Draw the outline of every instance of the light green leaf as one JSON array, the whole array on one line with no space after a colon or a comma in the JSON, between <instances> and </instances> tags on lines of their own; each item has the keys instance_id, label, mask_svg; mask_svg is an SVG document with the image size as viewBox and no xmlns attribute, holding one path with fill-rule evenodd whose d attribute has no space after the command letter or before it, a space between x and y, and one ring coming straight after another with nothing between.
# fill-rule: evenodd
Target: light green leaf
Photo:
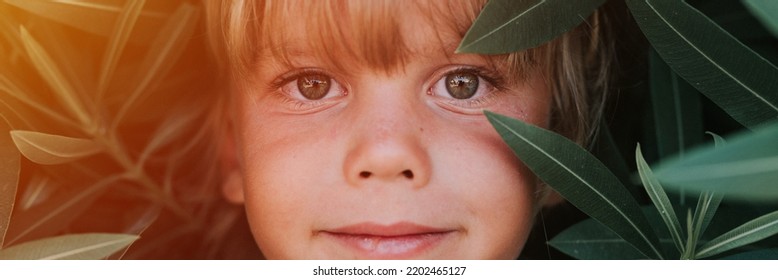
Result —
<instances>
[{"instance_id":1,"label":"light green leaf","mask_svg":"<svg viewBox=\"0 0 778 280\"><path fill-rule=\"evenodd\" d=\"M682 187L686 190L700 192L704 190L716 191L728 197L761 201L778 199L778 146L775 141L778 137L778 122L773 124L757 128L752 132L741 133L730 138L724 146L719 148L709 145L694 150L681 159L672 159L662 162L658 167L654 168L656 177L668 188L678 189Z\"/></svg>"},{"instance_id":2,"label":"light green leaf","mask_svg":"<svg viewBox=\"0 0 778 280\"><path fill-rule=\"evenodd\" d=\"M8 132L10 130L6 122L0 120L0 149L0 183L0 249L2 249L14 206L20 171L20 161L21 155L15 147Z\"/></svg>"},{"instance_id":3,"label":"light green leaf","mask_svg":"<svg viewBox=\"0 0 778 280\"><path fill-rule=\"evenodd\" d=\"M575 206L591 217L602 223L633 245L649 258L663 258L657 246L657 240L638 204L621 183L603 164L578 145L560 135L511 118L485 111L487 118L518 157L542 180L548 184Z\"/></svg>"},{"instance_id":4,"label":"light green leaf","mask_svg":"<svg viewBox=\"0 0 778 280\"><path fill-rule=\"evenodd\" d=\"M650 55L650 87L656 133L657 145L660 158L664 158L677 154L683 155L686 148L702 142L702 109L700 99L700 93L677 75L670 68L658 55L654 50Z\"/></svg>"},{"instance_id":5,"label":"light green leaf","mask_svg":"<svg viewBox=\"0 0 778 280\"><path fill-rule=\"evenodd\" d=\"M714 216L723 198L723 196L717 193L707 191L700 194L693 218L692 223L694 226L693 236L692 240L693 244L697 244L699 238L703 235Z\"/></svg>"},{"instance_id":6,"label":"light green leaf","mask_svg":"<svg viewBox=\"0 0 778 280\"><path fill-rule=\"evenodd\" d=\"M14 143L21 153L33 162L41 164L60 164L80 159L92 155L96 154L103 150L103 147L93 140L80 138L76 138L31 131L13 130L11 134Z\"/></svg>"},{"instance_id":7,"label":"light green leaf","mask_svg":"<svg viewBox=\"0 0 778 280\"><path fill-rule=\"evenodd\" d=\"M726 144L726 140L720 136L712 132L709 132L709 131L705 133L708 134L712 136L714 140L715 146L717 148L722 147Z\"/></svg>"},{"instance_id":8,"label":"light green leaf","mask_svg":"<svg viewBox=\"0 0 778 280\"><path fill-rule=\"evenodd\" d=\"M87 260L102 259L127 246L139 238L138 236L122 234L75 234L48 238L29 242L17 245L0 251L0 260L31 260L35 259L46 260L66 259L79 260Z\"/></svg>"},{"instance_id":9,"label":"light green leaf","mask_svg":"<svg viewBox=\"0 0 778 280\"><path fill-rule=\"evenodd\" d=\"M115 71L116 66L124 49L146 1L144 0L131 0L126 2L118 18L110 37L107 49L103 57L99 80L98 81L98 88L99 96L102 96Z\"/></svg>"},{"instance_id":10,"label":"light green leaf","mask_svg":"<svg viewBox=\"0 0 778 280\"><path fill-rule=\"evenodd\" d=\"M651 200L658 211L660 216L667 227L674 243L679 252L683 252L684 245L684 239L682 236L681 226L671 203L665 192L660 184L654 176L650 168L644 159L639 144L636 149L636 160L640 178Z\"/></svg>"},{"instance_id":11,"label":"light green leaf","mask_svg":"<svg viewBox=\"0 0 778 280\"><path fill-rule=\"evenodd\" d=\"M60 23L94 34L107 37L112 34L114 23L118 15L122 10L122 5L123 1L113 0L60 0L56 1L46 0L5 0L5 2L36 15ZM146 29L158 24L165 18L166 14L161 12L145 11L141 14L144 16L145 21L140 24ZM140 32L132 34L142 36L132 36L131 41L138 43L143 43L151 40L145 34Z\"/></svg>"},{"instance_id":12,"label":"light green leaf","mask_svg":"<svg viewBox=\"0 0 778 280\"><path fill-rule=\"evenodd\" d=\"M721 28L703 14L686 3L678 0L627 0L627 4L640 27L653 46L670 67L697 89L722 108L737 121L750 128L767 121L778 119L778 82L778 68L744 45Z\"/></svg>"},{"instance_id":13,"label":"light green leaf","mask_svg":"<svg viewBox=\"0 0 778 280\"><path fill-rule=\"evenodd\" d=\"M196 6L186 3L182 3L176 11L167 21L154 40L148 51L148 55L144 59L141 65L142 72L140 78L136 84L137 85L129 94L113 121L112 131L115 131L128 111L144 96L144 93L148 93L155 83L160 81L174 64L179 57L194 31L196 26L198 14Z\"/></svg>"},{"instance_id":14,"label":"light green leaf","mask_svg":"<svg viewBox=\"0 0 778 280\"><path fill-rule=\"evenodd\" d=\"M759 217L740 226L714 239L707 243L698 250L696 256L698 258L707 258L725 252L729 250L755 242L771 236L778 233L778 211Z\"/></svg>"},{"instance_id":15,"label":"light green leaf","mask_svg":"<svg viewBox=\"0 0 778 280\"><path fill-rule=\"evenodd\" d=\"M72 85L61 72L56 64L45 50L22 25L20 31L22 40L33 65L55 93L55 95L68 110L82 124L89 124L91 121L89 114L86 110L82 101Z\"/></svg>"},{"instance_id":16,"label":"light green leaf","mask_svg":"<svg viewBox=\"0 0 778 280\"><path fill-rule=\"evenodd\" d=\"M773 35L773 36L778 37L778 17L775 15L778 15L778 1L772 0L743 0L744 4L755 17L760 20L763 24Z\"/></svg>"},{"instance_id":17,"label":"light green leaf","mask_svg":"<svg viewBox=\"0 0 778 280\"><path fill-rule=\"evenodd\" d=\"M494 54L514 52L539 46L570 30L581 23L602 4L605 0L578 0L574 1L556 0L540 0L526 1L504 0L491 0L485 6L464 37L457 50L460 53L471 53Z\"/></svg>"}]
</instances>

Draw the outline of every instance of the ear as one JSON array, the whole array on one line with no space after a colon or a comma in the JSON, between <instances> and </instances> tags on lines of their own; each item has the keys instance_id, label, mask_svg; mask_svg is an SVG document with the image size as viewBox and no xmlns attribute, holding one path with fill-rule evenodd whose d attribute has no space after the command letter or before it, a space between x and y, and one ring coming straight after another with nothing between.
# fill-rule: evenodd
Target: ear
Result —
<instances>
[{"instance_id":1,"label":"ear","mask_svg":"<svg viewBox=\"0 0 778 280\"><path fill-rule=\"evenodd\" d=\"M236 204L244 204L244 193L243 188L244 184L243 175L240 167L237 149L235 142L235 138L231 124L227 124L228 128L223 130L222 140L220 146L220 160L222 181L221 186L222 193L224 197L228 202Z\"/></svg>"}]
</instances>

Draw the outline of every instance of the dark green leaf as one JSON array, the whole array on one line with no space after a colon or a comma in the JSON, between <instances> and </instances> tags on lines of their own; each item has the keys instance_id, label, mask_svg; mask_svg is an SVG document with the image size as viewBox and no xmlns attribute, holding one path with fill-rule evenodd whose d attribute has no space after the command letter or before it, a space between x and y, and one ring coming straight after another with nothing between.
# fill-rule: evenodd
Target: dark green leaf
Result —
<instances>
[{"instance_id":1,"label":"dark green leaf","mask_svg":"<svg viewBox=\"0 0 778 280\"><path fill-rule=\"evenodd\" d=\"M504 0L491 0L486 5L464 37L456 52L463 53L475 53L492 54L507 53L532 48L547 42L579 25L602 4L605 0L578 0L574 1L556 0L538 0L526 1Z\"/></svg>"},{"instance_id":2,"label":"dark green leaf","mask_svg":"<svg viewBox=\"0 0 778 280\"><path fill-rule=\"evenodd\" d=\"M769 249L765 249L745 252L732 255L721 258L724 260L778 260L778 249L773 248Z\"/></svg>"},{"instance_id":3,"label":"dark green leaf","mask_svg":"<svg viewBox=\"0 0 778 280\"><path fill-rule=\"evenodd\" d=\"M127 246L137 239L139 236L122 234L74 234L43 239L17 245L0 251L0 260L30 260L37 259L44 260L67 259L89 260L92 259L102 259Z\"/></svg>"},{"instance_id":4,"label":"dark green leaf","mask_svg":"<svg viewBox=\"0 0 778 280\"><path fill-rule=\"evenodd\" d=\"M685 148L700 143L703 131L702 122L702 111L699 92L673 72L667 64L652 51L650 57L650 86L659 155L661 159L676 154L683 154Z\"/></svg>"},{"instance_id":5,"label":"dark green leaf","mask_svg":"<svg viewBox=\"0 0 778 280\"><path fill-rule=\"evenodd\" d=\"M698 258L707 258L727 251L732 249L758 241L778 233L778 211L776 211L757 218L742 225L714 239L707 243L698 250L696 256Z\"/></svg>"},{"instance_id":6,"label":"dark green leaf","mask_svg":"<svg viewBox=\"0 0 778 280\"><path fill-rule=\"evenodd\" d=\"M644 259L647 257L629 243L595 220L591 219L587 219L572 226L564 230L549 241L549 245L566 254L577 259L590 260L616 260L639 259Z\"/></svg>"},{"instance_id":7,"label":"dark green leaf","mask_svg":"<svg viewBox=\"0 0 778 280\"><path fill-rule=\"evenodd\" d=\"M778 15L778 1L772 0L742 0L745 5L757 19L759 19L768 30L776 37L778 37Z\"/></svg>"},{"instance_id":8,"label":"dark green leaf","mask_svg":"<svg viewBox=\"0 0 778 280\"><path fill-rule=\"evenodd\" d=\"M611 172L626 186L633 196L642 195L643 193L642 189L638 189L631 179L631 173L622 154L619 149L611 132L611 130L605 122L600 123L600 129L597 140L595 141L591 151L602 163L606 165Z\"/></svg>"},{"instance_id":9,"label":"dark green leaf","mask_svg":"<svg viewBox=\"0 0 778 280\"><path fill-rule=\"evenodd\" d=\"M646 257L626 241L614 233L609 229L600 223L593 219L587 219L567 228L549 241L549 245L577 259L612 259L616 260L625 259L645 259ZM673 242L666 227L653 206L645 206L640 208L646 216L650 224L655 230L662 246L664 256L671 257L679 255L672 250Z\"/></svg>"},{"instance_id":10,"label":"dark green leaf","mask_svg":"<svg viewBox=\"0 0 778 280\"><path fill-rule=\"evenodd\" d=\"M673 0L626 0L631 12L652 45L673 70L722 108L735 119L744 125L751 128L763 122L778 119L778 73L778 68L741 43L701 13L683 1Z\"/></svg>"},{"instance_id":11,"label":"dark green leaf","mask_svg":"<svg viewBox=\"0 0 778 280\"><path fill-rule=\"evenodd\" d=\"M670 201L659 182L657 181L648 165L644 159L640 150L639 144L636 150L636 158L637 166L641 180L647 192L663 221L667 227L674 243L679 252L683 252L684 245L684 241L680 224L672 205Z\"/></svg>"},{"instance_id":12,"label":"dark green leaf","mask_svg":"<svg viewBox=\"0 0 778 280\"><path fill-rule=\"evenodd\" d=\"M603 164L581 147L560 135L505 116L498 115L487 111L485 114L491 123L514 152L535 174L583 212L607 226L650 258L663 258L657 246L657 240L638 204L621 183Z\"/></svg>"},{"instance_id":13,"label":"dark green leaf","mask_svg":"<svg viewBox=\"0 0 778 280\"><path fill-rule=\"evenodd\" d=\"M728 197L756 200L778 200L778 146L775 141L778 137L778 122L758 128L753 132L744 133L731 137L727 144L719 148L710 145L694 150L686 155L683 159L672 159L661 163L655 170L655 176L668 188L678 188L682 187L687 190L696 191L710 190L718 192Z\"/></svg>"},{"instance_id":14,"label":"dark green leaf","mask_svg":"<svg viewBox=\"0 0 778 280\"><path fill-rule=\"evenodd\" d=\"M0 119L0 166L3 166L0 169L0 249L2 249L10 221L15 200L20 170L20 154L14 145L8 132L9 128L6 122Z\"/></svg>"}]
</instances>

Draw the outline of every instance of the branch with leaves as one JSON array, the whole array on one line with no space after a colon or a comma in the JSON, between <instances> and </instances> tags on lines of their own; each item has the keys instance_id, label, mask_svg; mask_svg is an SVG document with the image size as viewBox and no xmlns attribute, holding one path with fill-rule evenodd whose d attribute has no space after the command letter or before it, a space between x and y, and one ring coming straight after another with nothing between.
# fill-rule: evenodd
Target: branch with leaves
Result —
<instances>
[{"instance_id":1,"label":"branch with leaves","mask_svg":"<svg viewBox=\"0 0 778 280\"><path fill-rule=\"evenodd\" d=\"M104 258L134 242L140 233L151 225L162 208L187 224L203 223L189 204L174 194L177 174L187 170L178 162L210 143L201 121L207 112L207 92L191 93L197 85L186 85L205 73L193 66L181 71L180 60L198 41L192 41L199 18L199 7L184 1L155 2L142 0L129 0L119 4L100 4L87 1L24 1L8 0L0 4L0 50L11 55L0 58L0 114L3 134L0 138L0 160L4 161L0 179L0 259L59 258ZM117 229L123 234L74 234L59 236L101 196L118 191L136 194L134 198L152 205L125 229ZM192 188L193 193L210 185L206 175L202 175L202 186ZM175 77L167 75L177 66Z\"/></svg>"},{"instance_id":2,"label":"branch with leaves","mask_svg":"<svg viewBox=\"0 0 778 280\"><path fill-rule=\"evenodd\" d=\"M617 177L592 154L560 135L508 117L486 112L487 118L518 157L542 180L591 218L568 228L550 241L550 245L576 258L589 259L664 259L671 258L694 259L714 257L778 234L778 211L767 213L709 240L702 239L724 197L776 203L778 175L778 121L778 69L768 60L742 43L697 9L680 0L626 0L627 6L658 55L652 56L651 83L660 153L663 159L655 176L644 159L639 144L635 153L639 176L654 207L642 207ZM580 5L568 5L551 1L521 1L491 0L461 43L459 51L482 53L508 53L537 46L556 37L582 22L603 1L581 1ZM724 145L723 137L713 134L716 143L684 152L685 148L700 143L702 131L699 102L696 98L697 90L750 130L734 136ZM778 14L778 7L769 1L749 0L744 3L768 29L775 33L778 23L767 15ZM676 211L685 207L684 203L673 204L661 184L680 191L682 199L688 191L699 195L695 210L686 209L686 215L678 215ZM555 29L533 28L529 30L518 28L520 22L530 26L549 18L566 23ZM748 250L730 258L775 257L778 251ZM685 230L678 216L686 217Z\"/></svg>"}]
</instances>

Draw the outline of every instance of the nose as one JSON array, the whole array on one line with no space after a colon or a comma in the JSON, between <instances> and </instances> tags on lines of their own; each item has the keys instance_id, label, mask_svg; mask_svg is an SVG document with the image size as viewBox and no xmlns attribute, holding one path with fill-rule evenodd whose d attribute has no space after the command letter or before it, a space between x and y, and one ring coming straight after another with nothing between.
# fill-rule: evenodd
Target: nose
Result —
<instances>
[{"instance_id":1,"label":"nose","mask_svg":"<svg viewBox=\"0 0 778 280\"><path fill-rule=\"evenodd\" d=\"M423 142L423 129L414 114L405 110L390 112L391 108L384 107L370 111L368 118L363 115L359 124L355 124L349 149L344 162L344 170L346 178L351 186L361 186L369 184L409 185L416 189L427 185L431 176L430 158Z\"/></svg>"}]
</instances>

